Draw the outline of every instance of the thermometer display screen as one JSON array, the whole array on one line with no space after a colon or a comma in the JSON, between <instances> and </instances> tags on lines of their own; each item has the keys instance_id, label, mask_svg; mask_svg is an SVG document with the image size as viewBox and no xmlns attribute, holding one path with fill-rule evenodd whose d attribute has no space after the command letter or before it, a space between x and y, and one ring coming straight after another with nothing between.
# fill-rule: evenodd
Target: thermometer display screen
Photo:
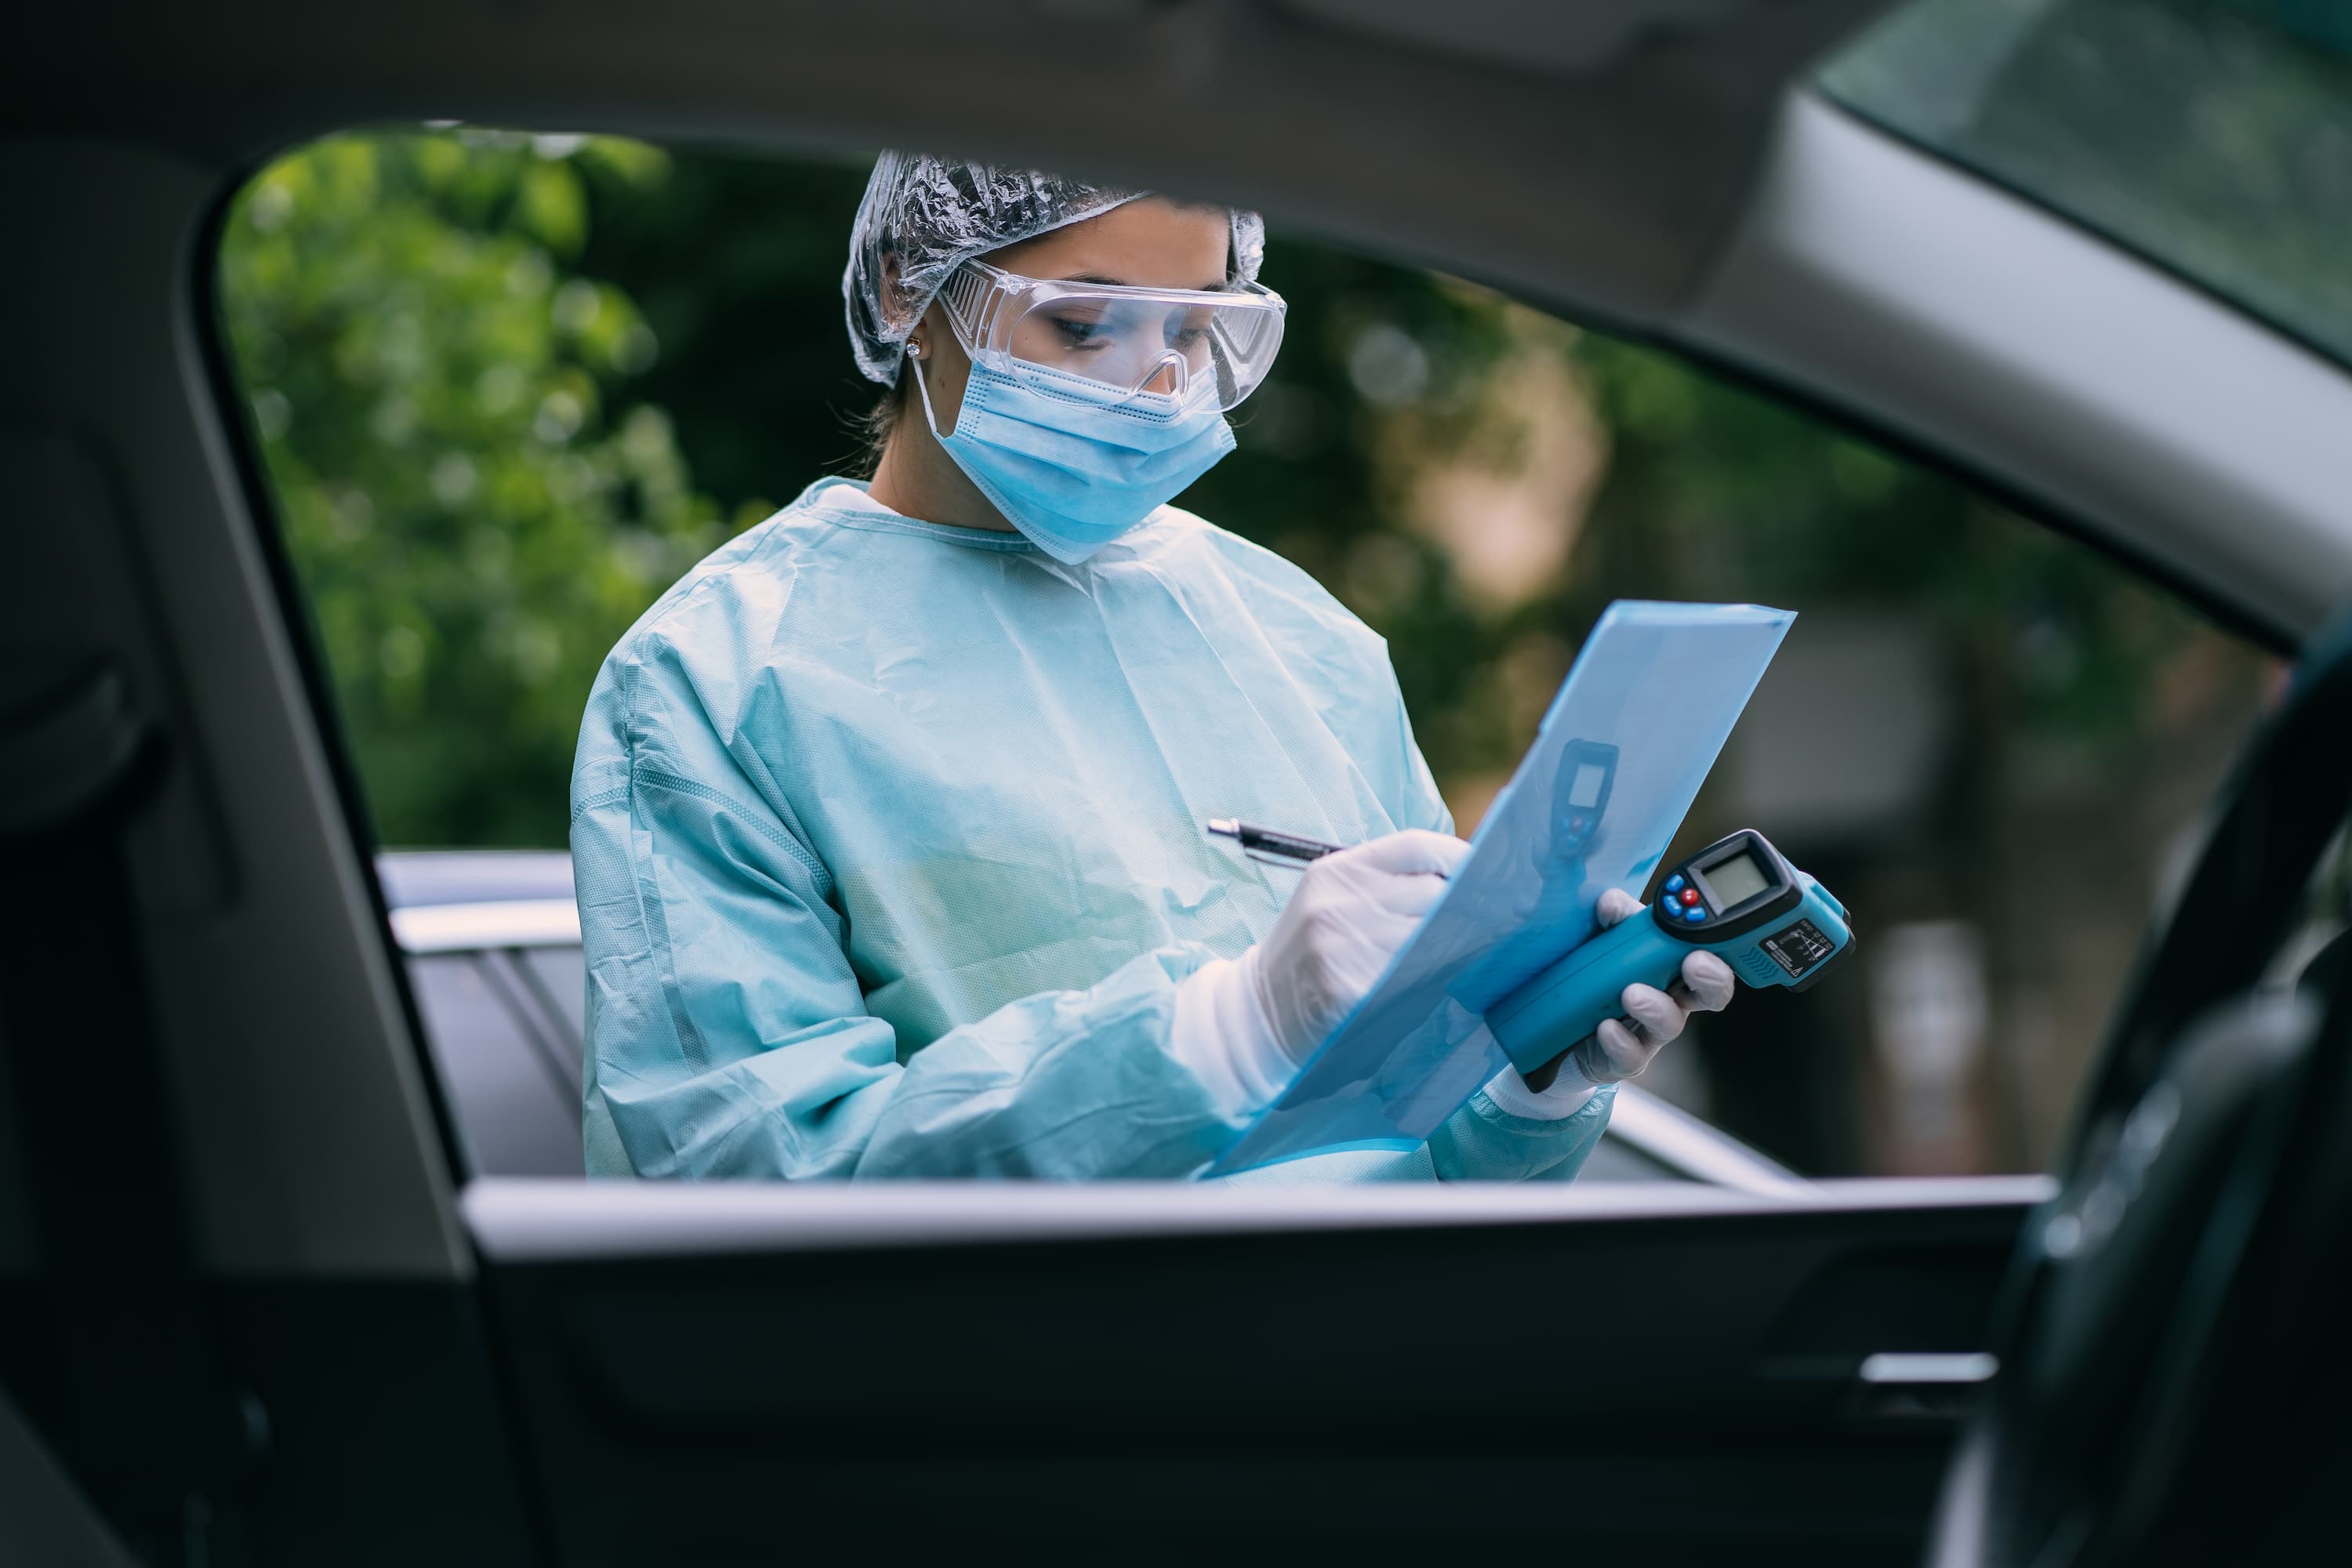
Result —
<instances>
[{"instance_id":1,"label":"thermometer display screen","mask_svg":"<svg viewBox=\"0 0 2352 1568\"><path fill-rule=\"evenodd\" d=\"M1705 879L1716 893L1725 910L1728 910L1770 889L1775 882L1758 863L1753 852L1743 852L1704 868Z\"/></svg>"}]
</instances>

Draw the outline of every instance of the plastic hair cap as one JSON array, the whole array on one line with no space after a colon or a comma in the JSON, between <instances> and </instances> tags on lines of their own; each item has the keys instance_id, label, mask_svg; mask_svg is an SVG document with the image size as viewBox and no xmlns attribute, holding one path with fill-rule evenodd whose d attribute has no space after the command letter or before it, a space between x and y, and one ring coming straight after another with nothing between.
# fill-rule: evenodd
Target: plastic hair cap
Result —
<instances>
[{"instance_id":1,"label":"plastic hair cap","mask_svg":"<svg viewBox=\"0 0 2352 1568\"><path fill-rule=\"evenodd\" d=\"M1087 218L1151 193L1092 185L1049 174L887 151L877 160L854 224L843 286L849 334L860 371L866 378L887 385L896 382L907 338L947 279L966 261ZM1258 213L1231 208L1230 281L1255 282L1264 259L1265 226Z\"/></svg>"}]
</instances>

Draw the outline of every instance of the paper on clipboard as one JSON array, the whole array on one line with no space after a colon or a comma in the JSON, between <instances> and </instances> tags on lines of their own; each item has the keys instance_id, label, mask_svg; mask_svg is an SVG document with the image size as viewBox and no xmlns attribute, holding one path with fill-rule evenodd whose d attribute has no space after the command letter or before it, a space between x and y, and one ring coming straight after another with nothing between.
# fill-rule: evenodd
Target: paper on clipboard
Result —
<instances>
[{"instance_id":1,"label":"paper on clipboard","mask_svg":"<svg viewBox=\"0 0 2352 1568\"><path fill-rule=\"evenodd\" d=\"M1278 1100L1208 1169L1211 1176L1334 1150L1415 1148L1508 1062L1483 1023L1483 1010L1593 933L1593 903L1612 885L1639 893L1665 851L1795 615L1762 606L1618 601L1606 610L1587 639L1519 767L1486 813L1445 893L1371 990Z\"/></svg>"}]
</instances>

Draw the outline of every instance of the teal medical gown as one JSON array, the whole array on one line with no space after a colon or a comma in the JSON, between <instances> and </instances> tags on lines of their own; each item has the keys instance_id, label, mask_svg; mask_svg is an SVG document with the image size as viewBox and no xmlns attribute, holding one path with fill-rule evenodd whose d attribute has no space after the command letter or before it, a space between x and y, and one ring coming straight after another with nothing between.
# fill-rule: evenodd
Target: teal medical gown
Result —
<instances>
[{"instance_id":1,"label":"teal medical gown","mask_svg":"<svg viewBox=\"0 0 2352 1568\"><path fill-rule=\"evenodd\" d=\"M850 481L826 480L717 552L660 598L607 658L589 698L572 779L572 836L587 973L586 1167L592 1175L787 1178L909 1177L1181 1178L1198 1173L1237 1131L1167 1047L1176 984L1210 958L1236 956L1267 931L1297 874L1246 858L1202 829L1210 816L1236 816L1341 843L1452 822L1412 740L1383 643L1305 574L1278 557L1170 507L1080 566L1060 564L1019 536L924 524L889 512ZM1505 1114L1482 1092L1420 1149L1328 1153L1234 1180L1570 1179L1602 1133L1609 1092L1551 1122Z\"/></svg>"}]
</instances>

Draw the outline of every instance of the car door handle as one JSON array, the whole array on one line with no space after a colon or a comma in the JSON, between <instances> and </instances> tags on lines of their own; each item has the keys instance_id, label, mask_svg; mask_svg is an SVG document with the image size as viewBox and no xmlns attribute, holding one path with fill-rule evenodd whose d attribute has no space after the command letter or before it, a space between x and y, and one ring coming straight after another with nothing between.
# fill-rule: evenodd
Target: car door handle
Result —
<instances>
[{"instance_id":1,"label":"car door handle","mask_svg":"<svg viewBox=\"0 0 2352 1568\"><path fill-rule=\"evenodd\" d=\"M1971 1407L1977 1392L1999 1372L1998 1357L1984 1352L1889 1352L1861 1355L1821 1355L1774 1360L1758 1367L1759 1377L1786 1390L1820 1416L1843 1426L1921 1431L1957 1425Z\"/></svg>"},{"instance_id":2,"label":"car door handle","mask_svg":"<svg viewBox=\"0 0 2352 1568\"><path fill-rule=\"evenodd\" d=\"M1974 1392L1998 1374L1999 1358L1985 1352L1882 1352L1864 1356L1854 1375L1854 1388L1846 1411L1847 1418L1871 1425L1933 1426L1956 1424L1973 1403Z\"/></svg>"},{"instance_id":3,"label":"car door handle","mask_svg":"<svg viewBox=\"0 0 2352 1568\"><path fill-rule=\"evenodd\" d=\"M1865 1357L1858 1369L1857 1379L1864 1384L1882 1387L1929 1386L1971 1386L1990 1381L1999 1370L1999 1357L1985 1352L1877 1352Z\"/></svg>"}]
</instances>

